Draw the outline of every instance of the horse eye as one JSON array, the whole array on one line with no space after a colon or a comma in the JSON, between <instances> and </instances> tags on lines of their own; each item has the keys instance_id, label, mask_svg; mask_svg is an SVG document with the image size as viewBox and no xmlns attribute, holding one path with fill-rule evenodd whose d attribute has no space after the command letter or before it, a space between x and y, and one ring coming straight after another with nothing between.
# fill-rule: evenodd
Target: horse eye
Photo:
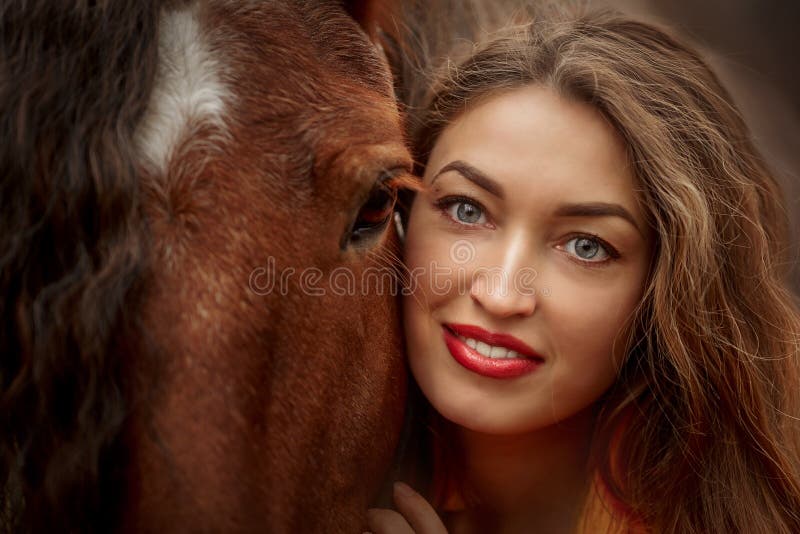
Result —
<instances>
[{"instance_id":1,"label":"horse eye","mask_svg":"<svg viewBox=\"0 0 800 534\"><path fill-rule=\"evenodd\" d=\"M386 226L391 217L397 196L397 190L382 183L378 183L373 188L368 198L361 207L350 231L347 241L352 245L358 245L378 235Z\"/></svg>"}]
</instances>

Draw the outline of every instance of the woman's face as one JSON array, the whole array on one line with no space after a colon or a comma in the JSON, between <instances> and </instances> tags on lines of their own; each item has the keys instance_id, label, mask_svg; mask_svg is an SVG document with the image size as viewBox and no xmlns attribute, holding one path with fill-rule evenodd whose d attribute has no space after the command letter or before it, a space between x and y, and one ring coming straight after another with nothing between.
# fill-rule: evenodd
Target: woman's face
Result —
<instances>
[{"instance_id":1,"label":"woman's face","mask_svg":"<svg viewBox=\"0 0 800 534\"><path fill-rule=\"evenodd\" d=\"M567 419L591 406L611 385L623 356L622 335L642 294L649 264L651 239L635 192L636 182L627 160L624 142L598 111L586 104L564 99L548 88L529 86L483 100L450 124L439 137L427 165L424 181L430 191L418 194L410 213L404 256L412 277L411 294L404 297L404 316L411 370L427 398L444 417L471 430L498 435L534 431Z\"/></svg>"}]
</instances>

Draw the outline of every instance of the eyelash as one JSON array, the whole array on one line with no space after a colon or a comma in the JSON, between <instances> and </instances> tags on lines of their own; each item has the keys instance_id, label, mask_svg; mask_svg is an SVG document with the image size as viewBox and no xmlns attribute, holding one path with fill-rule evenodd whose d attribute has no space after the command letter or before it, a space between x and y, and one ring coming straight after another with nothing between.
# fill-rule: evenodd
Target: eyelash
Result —
<instances>
[{"instance_id":1,"label":"eyelash","mask_svg":"<svg viewBox=\"0 0 800 534\"><path fill-rule=\"evenodd\" d=\"M594 234L588 233L572 233L562 240L560 247L562 251L565 244L575 239L579 239L583 238L595 241L607 252L609 258L599 261L594 261L584 260L572 254L568 254L571 260L589 268L600 268L611 262L620 258L620 253L609 243L605 240ZM485 207L479 202L469 197L461 195L451 195L436 200L434 205L449 222L461 228L469 228L479 226L477 223L473 224L465 223L454 219L448 212L449 208L456 204L463 203L470 204L478 208L485 217L489 219L488 213Z\"/></svg>"}]
</instances>

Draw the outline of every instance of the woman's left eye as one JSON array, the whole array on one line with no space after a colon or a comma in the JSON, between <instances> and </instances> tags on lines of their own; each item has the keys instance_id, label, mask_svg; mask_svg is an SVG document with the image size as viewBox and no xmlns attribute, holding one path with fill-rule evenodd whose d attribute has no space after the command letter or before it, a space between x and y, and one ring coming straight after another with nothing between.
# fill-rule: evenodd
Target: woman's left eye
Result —
<instances>
[{"instance_id":1,"label":"woman's left eye","mask_svg":"<svg viewBox=\"0 0 800 534\"><path fill-rule=\"evenodd\" d=\"M597 238L588 236L579 236L571 239L565 243L563 247L565 251L582 261L587 262L601 262L617 256L615 251L601 240Z\"/></svg>"}]
</instances>

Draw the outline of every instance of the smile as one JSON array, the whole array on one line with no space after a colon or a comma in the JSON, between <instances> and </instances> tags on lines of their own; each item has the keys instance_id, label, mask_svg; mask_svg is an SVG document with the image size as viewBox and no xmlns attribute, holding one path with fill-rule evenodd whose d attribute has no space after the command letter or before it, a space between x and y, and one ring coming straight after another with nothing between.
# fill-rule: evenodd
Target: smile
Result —
<instances>
[{"instance_id":1,"label":"smile","mask_svg":"<svg viewBox=\"0 0 800 534\"><path fill-rule=\"evenodd\" d=\"M540 356L530 347L518 339L508 335L491 333L479 327L468 325L446 324L443 328L445 344L456 362L472 372L492 378L514 378L534 371L544 362L544 358Z\"/></svg>"},{"instance_id":2,"label":"smile","mask_svg":"<svg viewBox=\"0 0 800 534\"><path fill-rule=\"evenodd\" d=\"M482 355L487 357L503 359L510 358L518 358L522 357L518 352L502 347L489 345L481 341L478 341L472 338L466 338L462 336L458 336L459 339L472 349L474 349Z\"/></svg>"}]
</instances>

